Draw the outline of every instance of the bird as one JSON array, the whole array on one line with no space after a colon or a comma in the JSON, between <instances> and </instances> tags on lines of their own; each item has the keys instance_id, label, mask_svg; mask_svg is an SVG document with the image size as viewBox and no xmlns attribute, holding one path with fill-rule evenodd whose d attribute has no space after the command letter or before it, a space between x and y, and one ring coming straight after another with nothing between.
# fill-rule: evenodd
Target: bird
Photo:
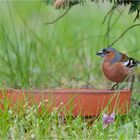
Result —
<instances>
[{"instance_id":1,"label":"bird","mask_svg":"<svg viewBox=\"0 0 140 140\"><path fill-rule=\"evenodd\" d=\"M103 72L107 79L113 82L115 82L115 86L114 84L111 89L113 90L119 83L126 81L134 74L134 70L138 65L139 63L140 65L140 61L137 60L133 58L129 57L125 54L121 52L120 52L114 48L110 46L106 48L104 48L100 51L96 53L96 55L101 56L103 59L102 68Z\"/></svg>"}]
</instances>

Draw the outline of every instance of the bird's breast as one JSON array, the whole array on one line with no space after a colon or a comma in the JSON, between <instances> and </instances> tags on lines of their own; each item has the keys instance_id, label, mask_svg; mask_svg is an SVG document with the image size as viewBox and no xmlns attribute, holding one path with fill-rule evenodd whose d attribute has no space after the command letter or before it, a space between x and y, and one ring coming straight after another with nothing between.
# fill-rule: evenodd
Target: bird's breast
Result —
<instances>
[{"instance_id":1,"label":"bird's breast","mask_svg":"<svg viewBox=\"0 0 140 140\"><path fill-rule=\"evenodd\" d=\"M116 83L122 82L126 79L129 74L129 69L123 66L121 62L112 63L108 62L104 62L102 66L103 70L104 73L107 78L108 79L114 82L118 82Z\"/></svg>"}]
</instances>

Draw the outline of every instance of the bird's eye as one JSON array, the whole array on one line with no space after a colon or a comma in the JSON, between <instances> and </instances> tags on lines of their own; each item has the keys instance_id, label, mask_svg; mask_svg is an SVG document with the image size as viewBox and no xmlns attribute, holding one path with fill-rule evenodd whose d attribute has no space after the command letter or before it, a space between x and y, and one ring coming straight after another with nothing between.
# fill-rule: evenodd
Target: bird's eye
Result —
<instances>
[{"instance_id":1,"label":"bird's eye","mask_svg":"<svg viewBox=\"0 0 140 140\"><path fill-rule=\"evenodd\" d=\"M106 51L106 54L109 54L110 52L111 51Z\"/></svg>"}]
</instances>

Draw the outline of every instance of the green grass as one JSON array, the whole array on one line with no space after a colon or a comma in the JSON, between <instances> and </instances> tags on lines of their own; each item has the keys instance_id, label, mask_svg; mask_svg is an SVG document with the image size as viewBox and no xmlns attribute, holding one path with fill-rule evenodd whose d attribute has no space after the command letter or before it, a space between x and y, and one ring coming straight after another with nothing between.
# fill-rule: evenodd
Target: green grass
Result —
<instances>
[{"instance_id":1,"label":"green grass","mask_svg":"<svg viewBox=\"0 0 140 140\"><path fill-rule=\"evenodd\" d=\"M20 107L16 104L13 105L13 109L8 107L8 102L9 102L6 97L3 103L4 111L0 110L0 138L3 139L104 139L116 139L120 140L127 139L137 139L139 138L140 126L140 120L139 118L140 112L138 104L136 102L132 104L130 111L127 115L122 116L118 114L116 114L114 123L109 125L109 127L103 128L102 118L102 114L97 118L91 118L87 120L85 117L78 116L75 118L65 114L65 118L60 116L60 111L56 108L54 108L53 112L51 113L50 114L44 105L49 101L43 101L39 103L39 105L34 104L33 106L28 106L28 101L24 104L21 103ZM42 112L38 112L38 108L42 107Z\"/></svg>"},{"instance_id":2,"label":"green grass","mask_svg":"<svg viewBox=\"0 0 140 140\"><path fill-rule=\"evenodd\" d=\"M100 65L100 58L96 56L96 52L102 48L106 47L108 44L107 36L105 35L107 31L107 22L101 26L101 22L111 6L107 3L99 6L95 4L87 4L84 6L76 6L71 9L67 15L57 22L51 25L45 25L45 23L53 20L63 13L63 10L56 10L51 7L47 7L44 3L37 1L31 1L27 2L23 1L17 1L7 2L1 1L0 4L0 79L0 87L25 88L27 89L32 88L54 88L58 87L65 88L78 88L84 85L90 85L96 88L105 89L110 85L103 75ZM79 116L75 119L71 118L67 118L66 123L62 123L57 111L51 114L51 115L46 112L40 115L35 110L36 106L29 108L25 105L18 110L11 110L7 107L8 105L6 101L4 105L8 108L4 112L0 109L0 138L23 139L30 139L35 136L36 139L46 138L47 139L67 139L99 139L103 138L110 139L137 139L140 134L140 111L137 103L139 100L139 82L137 78L134 87L134 93L132 98L136 100L132 104L129 114L125 116L120 116L117 114L115 123L106 129L103 129L102 124L102 117L92 125L88 126L86 121ZM140 43L139 36L140 28L136 27L128 32L125 36L114 45L117 49L139 60L140 58ZM120 15L119 11L115 11L111 21L111 26L109 42L113 42L126 28L133 24L134 15L128 15L128 8Z\"/></svg>"},{"instance_id":3,"label":"green grass","mask_svg":"<svg viewBox=\"0 0 140 140\"><path fill-rule=\"evenodd\" d=\"M100 25L104 17L108 10L108 8L101 4L102 11L101 12L97 5L92 5L88 4L84 6L73 7L69 13L59 21L54 24L46 26L45 23L55 19L65 11L62 10L58 11L43 4L45 3L35 2L12 2L1 2L1 10L0 33L0 50L1 48L0 57L0 81L4 81L5 86L19 88L43 88L66 87L78 87L89 84L96 85L97 89L106 86L106 81L101 71L100 62L100 58L96 56L96 52L102 48L107 46L107 36L105 35L107 30L107 23ZM137 59L139 59L140 52L138 51L140 42L138 38L139 34L139 27L131 30L119 41L113 46L120 50ZM116 10L111 21L110 43L116 39L127 27L133 24L133 15L127 15L128 10L127 9L120 15ZM97 85L97 83L103 81L103 85Z\"/></svg>"}]
</instances>

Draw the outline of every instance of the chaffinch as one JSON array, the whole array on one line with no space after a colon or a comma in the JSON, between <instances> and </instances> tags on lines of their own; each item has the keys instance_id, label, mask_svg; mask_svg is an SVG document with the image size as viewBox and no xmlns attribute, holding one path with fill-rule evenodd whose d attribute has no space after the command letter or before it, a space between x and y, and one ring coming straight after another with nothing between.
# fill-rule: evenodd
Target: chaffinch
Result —
<instances>
[{"instance_id":1,"label":"chaffinch","mask_svg":"<svg viewBox=\"0 0 140 140\"><path fill-rule=\"evenodd\" d=\"M111 81L116 82L116 84L114 86L121 82L125 81L126 80L130 77L131 74L132 76L132 72L137 65L140 64L140 62L136 60L133 58L131 58L124 54L111 47L106 47L108 48L101 49L103 50L99 52L96 54L102 57L103 57L103 62L102 67L104 74L107 78L108 79ZM113 86L112 89L114 88Z\"/></svg>"}]
</instances>

